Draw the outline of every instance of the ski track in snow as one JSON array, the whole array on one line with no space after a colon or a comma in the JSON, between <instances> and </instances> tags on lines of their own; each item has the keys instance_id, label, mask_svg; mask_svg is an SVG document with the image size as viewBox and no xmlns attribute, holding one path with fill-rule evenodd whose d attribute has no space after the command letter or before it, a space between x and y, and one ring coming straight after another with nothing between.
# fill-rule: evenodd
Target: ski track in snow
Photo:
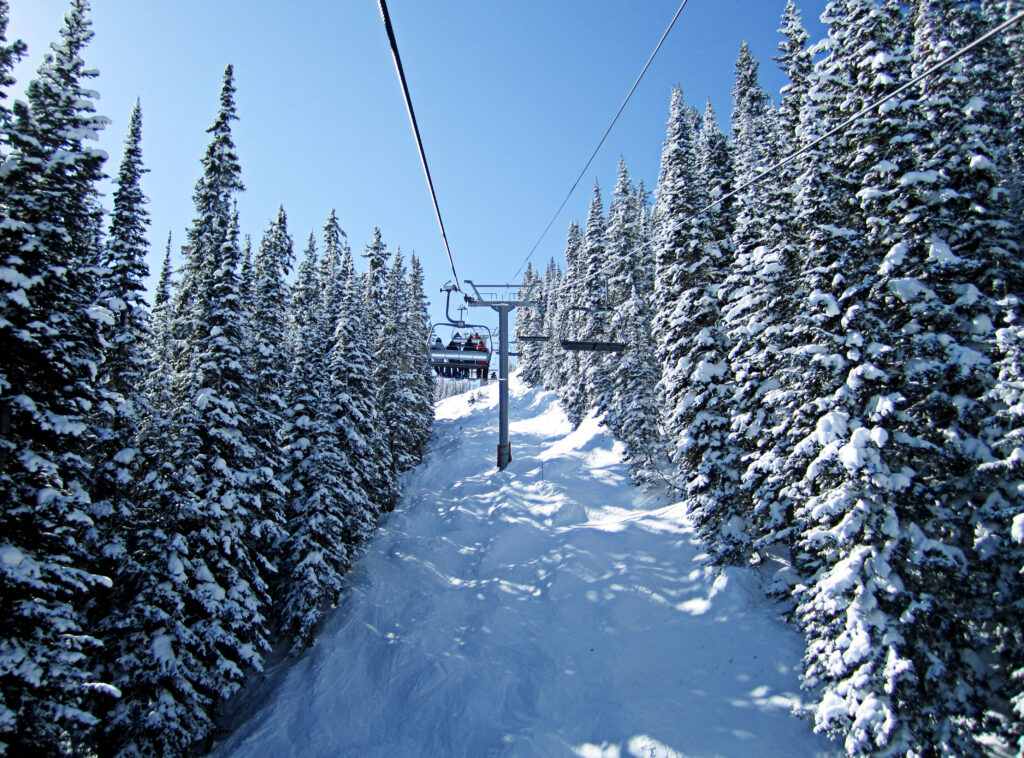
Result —
<instances>
[{"instance_id":1,"label":"ski track in snow","mask_svg":"<svg viewBox=\"0 0 1024 758\"><path fill-rule=\"evenodd\" d=\"M463 394L438 403L436 429L423 464L407 476L402 502L384 521L350 575L346 598L322 629L314 646L288 669L268 674L264 702L213 754L243 757L583 756L587 758L734 756L811 756L832 754L835 749L790 712L800 700L796 669L804 649L799 634L780 621L749 570L729 569L719 575L703 566L701 550L679 506L643 494L630 484L620 445L590 417L574 432L551 394L528 389L512 379L512 463L503 473L495 470L497 386L486 387L472 405Z\"/></svg>"}]
</instances>

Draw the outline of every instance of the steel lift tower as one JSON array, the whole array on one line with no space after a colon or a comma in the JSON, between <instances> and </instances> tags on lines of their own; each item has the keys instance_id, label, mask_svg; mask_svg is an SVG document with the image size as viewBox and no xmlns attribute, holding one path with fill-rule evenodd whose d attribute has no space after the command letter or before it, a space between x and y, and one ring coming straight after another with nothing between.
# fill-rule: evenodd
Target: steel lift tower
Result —
<instances>
[{"instance_id":1,"label":"steel lift tower","mask_svg":"<svg viewBox=\"0 0 1024 758\"><path fill-rule=\"evenodd\" d=\"M519 285L478 285L468 279L463 280L473 289L473 295L465 295L466 304L471 307L487 307L497 311L499 318L499 437L497 449L497 468L503 470L511 460L509 430L509 312L516 307L538 307L538 302L531 297L533 290L533 285L523 299L501 298L500 294L517 289Z\"/></svg>"}]
</instances>

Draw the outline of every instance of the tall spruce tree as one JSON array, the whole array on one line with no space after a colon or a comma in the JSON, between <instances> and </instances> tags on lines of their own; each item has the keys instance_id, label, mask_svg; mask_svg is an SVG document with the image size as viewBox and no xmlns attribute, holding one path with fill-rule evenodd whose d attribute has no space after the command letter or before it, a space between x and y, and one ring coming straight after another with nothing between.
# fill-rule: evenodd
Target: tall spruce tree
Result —
<instances>
[{"instance_id":1,"label":"tall spruce tree","mask_svg":"<svg viewBox=\"0 0 1024 758\"><path fill-rule=\"evenodd\" d=\"M92 456L98 477L93 497L93 510L104 516L116 515L130 520L132 505L131 485L139 476L138 434L145 403L145 382L149 368L145 349L149 340L149 309L144 297L148 268L145 259L149 249L145 234L149 221L140 181L146 170L142 164L141 143L142 106L137 102L132 112L122 161L118 174L108 239L102 261L106 273L99 303L110 311L112 322L104 334L107 344L98 374L98 384L104 394L102 405L112 416L106 438L100 439Z\"/></svg>"},{"instance_id":2,"label":"tall spruce tree","mask_svg":"<svg viewBox=\"0 0 1024 758\"><path fill-rule=\"evenodd\" d=\"M238 690L246 668L260 668L267 643L268 580L275 568L260 548L275 538L281 527L265 509L259 497L262 473L253 469L258 459L250 420L257 415L249 391L256 379L244 372L247 365L245 321L238 276L241 255L234 198L243 188L230 125L236 119L233 68L226 67L217 118L209 130L211 141L202 160L203 170L194 194L196 213L189 235L182 275L174 301L172 332L178 346L172 381L174 417L162 451L168 480L163 499L169 503L174 520L167 526L169 545L178 545L175 564L184 599L184 626L201 647L193 652L204 668L190 686L210 701L225 698Z\"/></svg>"},{"instance_id":3,"label":"tall spruce tree","mask_svg":"<svg viewBox=\"0 0 1024 758\"><path fill-rule=\"evenodd\" d=\"M421 460L433 426L434 417L433 402L433 375L426 343L428 332L430 328L429 303L424 290L424 273L418 257L414 253L410 258L407 301L404 326L409 352L409 370L411 397L410 406L413 422L409 432L411 436L411 448L416 464Z\"/></svg>"},{"instance_id":4,"label":"tall spruce tree","mask_svg":"<svg viewBox=\"0 0 1024 758\"><path fill-rule=\"evenodd\" d=\"M371 450L341 444L356 423L354 404L367 403L368 398L351 398L348 394L349 364L353 346L348 339L351 317L362 318L361 313L348 314L351 293L357 291L358 282L352 270L350 250L339 248L342 236L333 211L324 230L330 257L339 256L335 264L321 270L331 280L319 282L315 241L311 233L300 269L292 305L294 344L291 381L292 434L289 441L292 464L288 516L288 536L284 551L285 580L283 584L282 626L293 638L293 652L307 645L324 614L340 597L342 577L351 562L355 546L365 534L361 525L371 523L373 510L358 469L369 459ZM335 325L325 347L325 333L331 323ZM356 369L366 367L365 359Z\"/></svg>"},{"instance_id":5,"label":"tall spruce tree","mask_svg":"<svg viewBox=\"0 0 1024 758\"><path fill-rule=\"evenodd\" d=\"M553 391L561 386L561 370L563 358L559 340L559 333L563 309L565 304L561 299L563 275L561 270L552 257L547 267L543 283L541 335L547 336L547 340L541 343L540 356L542 385L545 390Z\"/></svg>"},{"instance_id":6,"label":"tall spruce tree","mask_svg":"<svg viewBox=\"0 0 1024 758\"><path fill-rule=\"evenodd\" d=\"M557 325L559 338L579 334L582 320L575 309L583 305L584 299L583 283L585 278L585 269L582 257L582 233L578 223L573 221L569 227L565 252L567 270L559 292L559 299L562 304ZM555 381L561 402L571 422L577 426L585 414L585 395L581 365L581 353L570 351L561 351Z\"/></svg>"},{"instance_id":7,"label":"tall spruce tree","mask_svg":"<svg viewBox=\"0 0 1024 758\"><path fill-rule=\"evenodd\" d=\"M577 312L577 329L583 340L604 341L608 332L609 312L606 241L606 221L600 188L596 179L588 213L587 225L584 231L580 255L581 269L584 275L580 282L581 300L580 305L587 310ZM577 407L567 410L573 423L579 423L593 405L601 380L599 365L602 356L595 353L581 352L578 359L579 370L582 386Z\"/></svg>"},{"instance_id":8,"label":"tall spruce tree","mask_svg":"<svg viewBox=\"0 0 1024 758\"><path fill-rule=\"evenodd\" d=\"M4 357L0 366L0 494L3 504L0 514L0 574L4 585L0 610L5 622L0 643L0 743L13 754L62 755L88 734L96 719L88 710L89 692L99 687L90 671L88 654L97 642L82 625L82 607L97 586L110 580L90 572L85 542L87 528L95 524L88 512L93 476L87 463L86 447L97 432L87 412L97 401L94 372L101 359L100 321L110 321L109 310L98 308L97 183L102 176L103 152L89 144L108 120L97 114L87 80L97 75L84 62L84 49L92 37L86 1L74 0L63 27L27 90L28 103L16 102L13 122L3 115L8 154L4 155L0 252L5 273L0 284L0 337ZM3 47L0 70L9 84L11 64L25 48L17 42ZM7 5L0 9L5 30Z\"/></svg>"},{"instance_id":9,"label":"tall spruce tree","mask_svg":"<svg viewBox=\"0 0 1024 758\"><path fill-rule=\"evenodd\" d=\"M276 218L270 222L252 262L252 280L247 292L252 305L246 311L243 290L242 311L248 325L250 345L246 345L253 382L247 389L252 414L248 421L256 457L252 467L254 481L262 511L272 522L283 522L285 487L282 480L287 464L281 450L283 429L287 416L286 385L290 370L290 357L286 349L288 328L287 319L288 286L286 282L294 261L293 243L287 227L287 218L284 208L280 207ZM258 543L260 551L276 559L279 549L272 532L267 532L266 539Z\"/></svg>"},{"instance_id":10,"label":"tall spruce tree","mask_svg":"<svg viewBox=\"0 0 1024 758\"><path fill-rule=\"evenodd\" d=\"M373 381L374 345L365 308L366 304L363 283L355 273L351 251L347 247L343 250L339 276L343 284L340 312L333 321L335 325L328 361L331 390L323 400L331 404L327 411L335 421L333 425L335 437L353 472L350 485L356 498L346 513L346 538L349 545L357 545L368 536L381 512L393 504L394 489L389 438L384 429L383 415Z\"/></svg>"},{"instance_id":11,"label":"tall spruce tree","mask_svg":"<svg viewBox=\"0 0 1024 758\"><path fill-rule=\"evenodd\" d=\"M672 94L666 138L663 149L655 215L658 227L655 239L656 275L654 289L655 311L653 333L662 370L658 389L661 421L679 489L683 490L701 530L717 530L712 509L715 493L726 492L731 485L728 476L733 467L724 441L729 419L725 405L729 390L726 338L721 327L718 293L727 259L723 244L724 225L710 212L701 211L722 194L723 157L716 149L721 147L710 105L701 138L697 137L693 112L685 106L682 93L677 87Z\"/></svg>"},{"instance_id":12,"label":"tall spruce tree","mask_svg":"<svg viewBox=\"0 0 1024 758\"><path fill-rule=\"evenodd\" d=\"M542 329L543 313L542 308L526 307L519 307L515 313L514 337L517 348L519 369L523 379L529 386L540 386L542 379L540 360L541 347L538 343L522 340L523 336L538 335ZM530 293L537 298L540 281L528 261L523 275L523 280L517 295L519 299L523 299Z\"/></svg>"},{"instance_id":13,"label":"tall spruce tree","mask_svg":"<svg viewBox=\"0 0 1024 758\"><path fill-rule=\"evenodd\" d=\"M410 433L417 428L416 410L420 404L415 390L417 378L411 358L413 350L419 350L421 342L411 334L412 320L408 317L409 295L404 258L400 250L394 254L387 278L383 311L384 325L374 344L374 381L383 427L390 451L393 486L397 488L397 477L414 466L420 460L415 440Z\"/></svg>"},{"instance_id":14,"label":"tall spruce tree","mask_svg":"<svg viewBox=\"0 0 1024 758\"><path fill-rule=\"evenodd\" d=\"M146 421L154 416L147 399L147 382L151 364L147 352L151 338L148 307L144 298L144 280L148 276L146 228L149 222L140 181L144 171L141 150L141 109L138 101L132 112L123 157L118 174L109 233L102 260L106 272L99 303L112 313L104 334L106 350L96 378L101 398L98 408L103 425L89 453L96 477L91 511L102 526L93 536L94 561L98 571L112 577L114 585L110 595L96 599L89 607L90 624L105 641L97 657L100 672L123 693L133 679L124 676L123 656L134 654L130 647L137 642L133 607L141 572L154 570L145 564L146 553L136 553L136 538L147 496L144 462L139 437ZM95 708L105 716L98 744L103 753L111 743L107 738L110 708L116 707L111 699L101 697Z\"/></svg>"},{"instance_id":15,"label":"tall spruce tree","mask_svg":"<svg viewBox=\"0 0 1024 758\"><path fill-rule=\"evenodd\" d=\"M719 127L715 111L709 99L706 103L695 147L696 168L699 185L703 187L709 207L706 212L708 217L708 228L712 239L722 251L730 251L732 231L732 200L719 200L733 187L733 167L727 139ZM656 221L657 214L653 214Z\"/></svg>"}]
</instances>

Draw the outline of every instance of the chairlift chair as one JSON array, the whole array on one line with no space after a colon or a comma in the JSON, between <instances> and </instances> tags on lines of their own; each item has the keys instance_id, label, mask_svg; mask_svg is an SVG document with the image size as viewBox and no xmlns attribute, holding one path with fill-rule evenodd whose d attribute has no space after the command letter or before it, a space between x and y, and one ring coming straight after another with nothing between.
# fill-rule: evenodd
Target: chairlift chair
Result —
<instances>
[{"instance_id":1,"label":"chairlift chair","mask_svg":"<svg viewBox=\"0 0 1024 758\"><path fill-rule=\"evenodd\" d=\"M454 319L450 313L450 301L452 293L459 291L449 283L441 291L446 293L446 320L432 325L427 337L427 346L431 366L439 377L450 379L460 379L475 378L485 383L489 375L490 359L492 352L493 336L489 327L478 324L470 324L461 319ZM437 332L446 328L450 330L449 342L443 342ZM453 344L456 336L462 337L457 330L464 330L466 341L461 345ZM470 338L475 335L479 341L470 346Z\"/></svg>"},{"instance_id":2,"label":"chairlift chair","mask_svg":"<svg viewBox=\"0 0 1024 758\"><path fill-rule=\"evenodd\" d=\"M585 352L624 352L627 347L626 343L620 342L585 340L571 339L566 337L564 325L560 338L560 344L563 350ZM603 313L612 312L612 308L592 308L577 306L570 306L567 310L579 311L587 313Z\"/></svg>"},{"instance_id":3,"label":"chairlift chair","mask_svg":"<svg viewBox=\"0 0 1024 758\"><path fill-rule=\"evenodd\" d=\"M427 344L431 366L439 377L451 379L477 378L485 381L489 373L490 358L492 353L492 333L488 327L460 322L440 322L432 325L427 340ZM460 331L465 332L466 342L457 348L453 345L456 335L462 337ZM443 342L438 333L447 329L452 333L447 343ZM480 340L471 347L469 340L474 334Z\"/></svg>"}]
</instances>

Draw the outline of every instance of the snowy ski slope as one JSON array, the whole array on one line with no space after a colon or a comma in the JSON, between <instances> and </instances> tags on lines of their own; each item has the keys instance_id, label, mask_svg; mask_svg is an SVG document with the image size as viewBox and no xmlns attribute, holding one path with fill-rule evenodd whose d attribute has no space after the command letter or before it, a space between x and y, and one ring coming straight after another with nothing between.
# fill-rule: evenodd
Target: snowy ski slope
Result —
<instances>
[{"instance_id":1,"label":"snowy ski slope","mask_svg":"<svg viewBox=\"0 0 1024 758\"><path fill-rule=\"evenodd\" d=\"M701 554L679 506L643 495L630 484L619 445L591 417L574 433L551 393L530 390L512 380L512 463L504 473L495 471L497 387L438 403L435 435L424 463L408 476L402 501L384 523L352 573L346 600L322 630L315 646L289 669L267 678L261 706L214 754L249 758L503 756L583 757L676 756L796 757L831 754L834 748L789 711L799 698L796 672L803 642L761 598L752 572L734 569L717 576L702 565Z\"/></svg>"}]
</instances>

